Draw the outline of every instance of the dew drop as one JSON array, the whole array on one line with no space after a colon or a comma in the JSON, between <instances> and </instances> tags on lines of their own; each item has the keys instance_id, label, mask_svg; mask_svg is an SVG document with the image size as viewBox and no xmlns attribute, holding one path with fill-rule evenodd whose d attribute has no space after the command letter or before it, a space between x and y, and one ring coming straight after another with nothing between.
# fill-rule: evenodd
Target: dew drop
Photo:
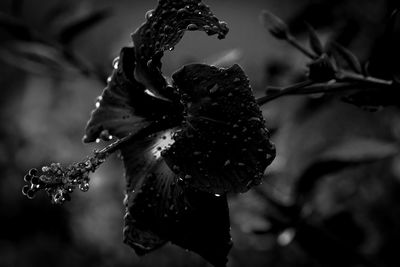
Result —
<instances>
[{"instance_id":1,"label":"dew drop","mask_svg":"<svg viewBox=\"0 0 400 267\"><path fill-rule=\"evenodd\" d=\"M169 33L173 31L173 28L171 26L167 25L164 27L164 31L167 33Z\"/></svg>"},{"instance_id":2,"label":"dew drop","mask_svg":"<svg viewBox=\"0 0 400 267\"><path fill-rule=\"evenodd\" d=\"M119 63L119 57L117 57L113 60L112 65L114 69L118 69Z\"/></svg>"},{"instance_id":3,"label":"dew drop","mask_svg":"<svg viewBox=\"0 0 400 267\"><path fill-rule=\"evenodd\" d=\"M198 30L199 29L198 25L194 24L190 24L187 26L187 30L192 31Z\"/></svg>"},{"instance_id":4,"label":"dew drop","mask_svg":"<svg viewBox=\"0 0 400 267\"><path fill-rule=\"evenodd\" d=\"M148 89L147 89L143 92L150 96L155 97L156 96L153 92Z\"/></svg>"},{"instance_id":5,"label":"dew drop","mask_svg":"<svg viewBox=\"0 0 400 267\"><path fill-rule=\"evenodd\" d=\"M154 10L152 9L150 10L148 10L145 15L145 19L148 20L153 17L154 13Z\"/></svg>"},{"instance_id":6,"label":"dew drop","mask_svg":"<svg viewBox=\"0 0 400 267\"><path fill-rule=\"evenodd\" d=\"M216 84L209 90L211 94L212 93L216 93L214 92L218 91L218 87L219 89L218 84Z\"/></svg>"},{"instance_id":7,"label":"dew drop","mask_svg":"<svg viewBox=\"0 0 400 267\"><path fill-rule=\"evenodd\" d=\"M152 63L153 63L152 59L151 59L147 61L147 66L148 68L152 68Z\"/></svg>"},{"instance_id":8,"label":"dew drop","mask_svg":"<svg viewBox=\"0 0 400 267\"><path fill-rule=\"evenodd\" d=\"M128 203L128 194L125 194L123 202L123 204L125 207Z\"/></svg>"},{"instance_id":9,"label":"dew drop","mask_svg":"<svg viewBox=\"0 0 400 267\"><path fill-rule=\"evenodd\" d=\"M110 135L108 130L107 129L103 130L100 134L100 138L106 141L109 140L113 139L112 138L112 136Z\"/></svg>"},{"instance_id":10,"label":"dew drop","mask_svg":"<svg viewBox=\"0 0 400 267\"><path fill-rule=\"evenodd\" d=\"M79 189L83 192L87 192L89 189L89 184L88 183L84 183L79 185Z\"/></svg>"}]
</instances>

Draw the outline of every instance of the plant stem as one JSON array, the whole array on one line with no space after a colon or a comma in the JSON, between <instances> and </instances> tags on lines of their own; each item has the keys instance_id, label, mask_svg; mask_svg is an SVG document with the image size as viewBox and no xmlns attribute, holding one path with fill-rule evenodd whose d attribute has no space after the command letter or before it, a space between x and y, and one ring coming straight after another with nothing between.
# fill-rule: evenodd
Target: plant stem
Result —
<instances>
[{"instance_id":1,"label":"plant stem","mask_svg":"<svg viewBox=\"0 0 400 267\"><path fill-rule=\"evenodd\" d=\"M342 81L353 81L372 84L376 85L385 86L391 86L393 83L393 81L390 81L377 78L369 76L365 76L351 72L350 72L342 70L341 71L337 76L337 80Z\"/></svg>"},{"instance_id":2,"label":"plant stem","mask_svg":"<svg viewBox=\"0 0 400 267\"><path fill-rule=\"evenodd\" d=\"M279 92L259 98L256 100L259 105L263 105L269 102L282 96L289 95L304 95L318 93L323 93L339 91L353 90L358 89L358 90L362 89L366 90L371 88L372 85L374 90L378 87L383 88L392 88L394 82L373 77L368 77L350 72L341 71L336 79L333 83L315 83L309 80L295 84L286 88L282 88Z\"/></svg>"},{"instance_id":3,"label":"plant stem","mask_svg":"<svg viewBox=\"0 0 400 267\"><path fill-rule=\"evenodd\" d=\"M319 57L315 55L306 48L301 44L299 42L294 36L290 35L289 35L286 40L286 41L301 52L305 55L311 59L315 59L314 60L318 58Z\"/></svg>"},{"instance_id":4,"label":"plant stem","mask_svg":"<svg viewBox=\"0 0 400 267\"><path fill-rule=\"evenodd\" d=\"M292 94L298 90L298 89L303 88L309 85L313 84L313 82L309 80L292 85L283 89L279 92L275 94L271 95L264 96L260 98L256 99L257 104L262 105L271 101L284 95Z\"/></svg>"}]
</instances>

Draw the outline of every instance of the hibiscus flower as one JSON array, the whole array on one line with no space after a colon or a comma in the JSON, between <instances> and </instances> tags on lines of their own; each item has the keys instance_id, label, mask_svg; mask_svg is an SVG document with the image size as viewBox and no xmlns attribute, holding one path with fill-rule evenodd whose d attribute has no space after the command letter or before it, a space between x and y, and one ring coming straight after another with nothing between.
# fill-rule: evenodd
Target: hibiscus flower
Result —
<instances>
[{"instance_id":1,"label":"hibiscus flower","mask_svg":"<svg viewBox=\"0 0 400 267\"><path fill-rule=\"evenodd\" d=\"M140 255L153 251L169 241L199 254L216 266L225 266L231 245L229 215L226 194L230 192L243 192L260 183L266 168L275 157L275 149L269 138L264 119L253 95L246 75L238 64L226 69L200 64L193 64L184 66L167 79L161 74L161 59L165 50L171 50L180 40L186 30L201 30L210 35L216 34L221 40L229 32L226 23L218 20L211 12L208 6L197 0L176 1L160 0L157 8L146 13L146 22L137 29L132 36L134 47L125 47L121 51L107 86L100 97L87 125L83 142L92 142L100 139L109 140L113 137L119 138L118 144L99 152L78 167L66 168L69 172L79 169L79 175L87 180L87 173L97 168L109 153L119 149L125 166L126 184L124 241ZM66 171L57 165L45 170L35 190L47 187L42 185L49 175L57 176L61 185ZM33 171L26 180L31 181L37 172ZM76 183L84 180L75 177ZM25 190L28 195L32 187Z\"/></svg>"}]
</instances>

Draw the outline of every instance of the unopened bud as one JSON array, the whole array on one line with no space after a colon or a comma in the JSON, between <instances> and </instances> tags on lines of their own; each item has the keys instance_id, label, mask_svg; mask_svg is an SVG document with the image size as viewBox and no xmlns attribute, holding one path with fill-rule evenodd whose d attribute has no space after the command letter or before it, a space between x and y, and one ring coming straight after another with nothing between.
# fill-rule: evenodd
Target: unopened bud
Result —
<instances>
[{"instance_id":1,"label":"unopened bud","mask_svg":"<svg viewBox=\"0 0 400 267\"><path fill-rule=\"evenodd\" d=\"M263 10L261 14L260 19L262 23L268 30L272 35L278 39L288 39L289 33L289 31L288 27L284 21L270 12L266 10Z\"/></svg>"}]
</instances>

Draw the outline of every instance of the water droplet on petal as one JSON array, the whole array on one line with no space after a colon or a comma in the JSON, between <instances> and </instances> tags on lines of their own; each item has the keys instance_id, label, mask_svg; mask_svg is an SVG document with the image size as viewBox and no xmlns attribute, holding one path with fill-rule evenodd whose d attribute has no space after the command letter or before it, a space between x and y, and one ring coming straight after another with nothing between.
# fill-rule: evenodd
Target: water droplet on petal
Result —
<instances>
[{"instance_id":1,"label":"water droplet on petal","mask_svg":"<svg viewBox=\"0 0 400 267\"><path fill-rule=\"evenodd\" d=\"M152 9L150 10L148 10L145 15L145 19L148 20L152 17L153 17L154 13L154 10Z\"/></svg>"},{"instance_id":2,"label":"water droplet on petal","mask_svg":"<svg viewBox=\"0 0 400 267\"><path fill-rule=\"evenodd\" d=\"M119 57L117 57L113 60L112 65L114 69L118 69L119 63Z\"/></svg>"},{"instance_id":3,"label":"water droplet on petal","mask_svg":"<svg viewBox=\"0 0 400 267\"><path fill-rule=\"evenodd\" d=\"M212 93L216 93L214 92L218 91L218 87L219 89L218 84L216 84L209 90L211 94Z\"/></svg>"},{"instance_id":4,"label":"water droplet on petal","mask_svg":"<svg viewBox=\"0 0 400 267\"><path fill-rule=\"evenodd\" d=\"M198 25L194 24L190 24L187 26L187 30L192 31L198 30L199 29Z\"/></svg>"},{"instance_id":5,"label":"water droplet on petal","mask_svg":"<svg viewBox=\"0 0 400 267\"><path fill-rule=\"evenodd\" d=\"M147 89L143 92L146 93L148 95L155 97L156 97L156 95L148 89Z\"/></svg>"}]
</instances>

